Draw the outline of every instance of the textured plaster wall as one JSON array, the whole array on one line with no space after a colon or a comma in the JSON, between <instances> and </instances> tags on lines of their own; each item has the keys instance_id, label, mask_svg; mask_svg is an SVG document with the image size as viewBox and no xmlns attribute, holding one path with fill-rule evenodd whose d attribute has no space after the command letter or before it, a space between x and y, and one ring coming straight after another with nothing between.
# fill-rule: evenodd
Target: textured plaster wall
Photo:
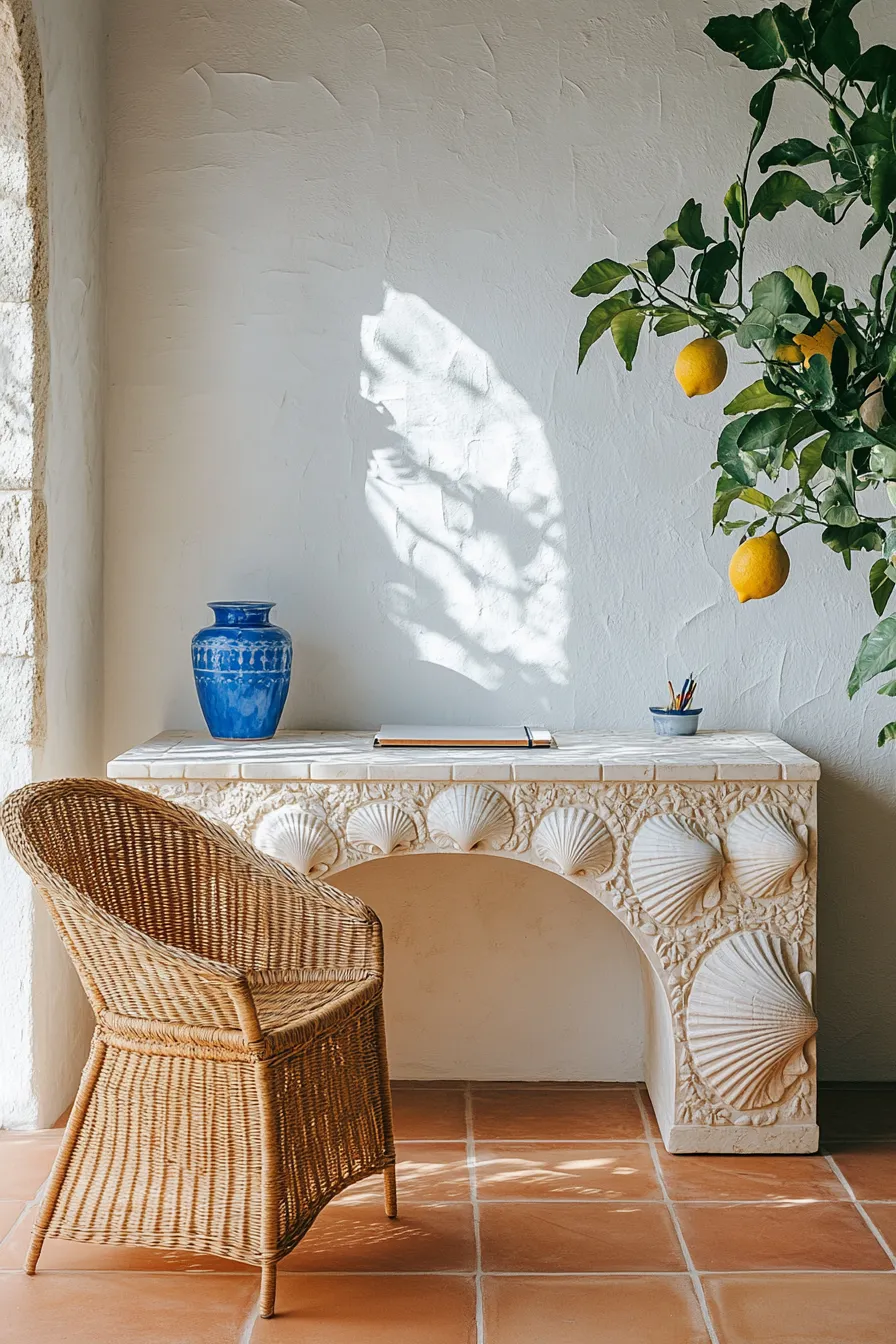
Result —
<instances>
[{"instance_id":1,"label":"textured plaster wall","mask_svg":"<svg viewBox=\"0 0 896 1344\"><path fill-rule=\"evenodd\" d=\"M47 519L45 714L47 727L38 771L43 778L101 773L102 581L103 504L102 409L105 322L103 278L105 237L102 195L105 151L105 0L34 0L45 90L50 281L48 299L49 376L44 493ZM71 1100L86 1054L93 1017L43 904L36 913L34 955L34 1076L40 1123L51 1122Z\"/></svg>"},{"instance_id":2,"label":"textured plaster wall","mask_svg":"<svg viewBox=\"0 0 896 1344\"><path fill-rule=\"evenodd\" d=\"M36 777L97 772L99 761L102 503L100 370L103 362L102 229L100 191L104 146L103 4L94 0L16 0L0 9L2 48L0 195L3 269L0 310L3 387L0 432L0 691L0 795ZM34 900L30 883L3 850L0 860L0 912L0 1126L46 1125L60 1113L73 1094L86 1050L91 1015L47 914Z\"/></svg>"},{"instance_id":3,"label":"textured plaster wall","mask_svg":"<svg viewBox=\"0 0 896 1344\"><path fill-rule=\"evenodd\" d=\"M573 352L586 308L567 291L596 256L640 256L688 195L719 203L741 160L754 77L708 45L701 26L730 2L405 0L119 0L110 12L109 359L106 561L106 745L110 754L164 727L200 722L188 668L189 641L211 597L271 596L297 643L296 671L285 723L311 726L374 725L383 719L540 720L553 725L639 727L667 677L700 671L707 725L773 729L821 760L821 1068L830 1077L894 1077L896 904L891 862L896 758L873 747L887 708L870 694L850 706L842 690L853 652L870 619L864 584L811 536L792 539L792 580L774 601L739 608L725 578L731 542L708 534L714 442L728 390L689 404L670 376L679 337L650 345L630 376L603 343L577 380ZM570 1071L624 1074L632 1061L618 1022L640 1023L637 963L597 909L588 935L576 899L534 874L522 900L515 874L431 863L410 907L386 864L350 878L383 911L402 977L390 993L404 1064L501 1070L511 1048L484 981L494 964L520 1023L512 1060L533 1075L551 1071L562 1038ZM855 282L867 278L844 241L800 208L758 232L757 268L799 262ZM410 991L417 962L435 980L451 970L477 987L463 1021L445 1020L437 1041L429 1008L414 1037ZM529 1016L530 976L510 974L525 948L547 948L559 992ZM799 92L780 88L781 134L819 133ZM896 17L886 0L865 0L858 14L867 36L896 41ZM602 1043L596 1055L577 1030L573 1008L589 1002ZM434 915L458 908L458 938L434 942ZM618 1020L606 1025L595 995L612 978ZM481 1036L468 1032L477 1005Z\"/></svg>"}]
</instances>

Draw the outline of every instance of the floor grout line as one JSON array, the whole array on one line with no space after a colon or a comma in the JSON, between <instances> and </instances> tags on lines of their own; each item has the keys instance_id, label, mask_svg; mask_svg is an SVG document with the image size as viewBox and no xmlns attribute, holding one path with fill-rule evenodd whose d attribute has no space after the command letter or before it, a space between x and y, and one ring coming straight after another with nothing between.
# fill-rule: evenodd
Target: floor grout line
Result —
<instances>
[{"instance_id":1,"label":"floor grout line","mask_svg":"<svg viewBox=\"0 0 896 1344\"><path fill-rule=\"evenodd\" d=\"M484 1310L483 1295L480 1214L477 1180L475 1144L473 1122L473 1109L472 1086L468 1083L464 1090L466 1131L466 1147L467 1167L470 1189L473 1223L475 1258L475 1304L477 1344L485 1344Z\"/></svg>"},{"instance_id":2,"label":"floor grout line","mask_svg":"<svg viewBox=\"0 0 896 1344\"><path fill-rule=\"evenodd\" d=\"M238 1344L251 1344L252 1338L255 1331L255 1326L258 1319L258 1304L256 1299L250 1307L250 1313L246 1322L239 1336Z\"/></svg>"},{"instance_id":3,"label":"floor grout line","mask_svg":"<svg viewBox=\"0 0 896 1344\"><path fill-rule=\"evenodd\" d=\"M0 1245L5 1244L11 1240L28 1215L36 1210L39 1206L40 1198L47 1182L45 1181L38 1192L38 1195L31 1200L26 1202L21 1212L7 1232L6 1236L0 1239Z\"/></svg>"},{"instance_id":4,"label":"floor grout line","mask_svg":"<svg viewBox=\"0 0 896 1344\"><path fill-rule=\"evenodd\" d=\"M696 1269L673 1203L669 1196L651 1129L649 1116L640 1090L637 1094L637 1102L648 1139L656 1177L686 1265L692 1287L700 1307L710 1344L719 1344L719 1339L709 1311L702 1283Z\"/></svg>"},{"instance_id":5,"label":"floor grout line","mask_svg":"<svg viewBox=\"0 0 896 1344\"><path fill-rule=\"evenodd\" d=\"M642 1137L627 1137L598 1139L589 1137L577 1139L558 1139L541 1137L508 1139L500 1138L479 1138L476 1142L480 1145L492 1145L497 1144L502 1146L521 1145L539 1145L555 1147L588 1147L611 1144L616 1146L637 1144L645 1146L651 1141ZM465 1143L464 1137L457 1136L453 1138L437 1139L419 1139L403 1137L396 1139L396 1146L409 1145L435 1145L459 1147Z\"/></svg>"},{"instance_id":6,"label":"floor grout line","mask_svg":"<svg viewBox=\"0 0 896 1344\"><path fill-rule=\"evenodd\" d=\"M832 1155L826 1154L825 1159L844 1188L859 1214L889 1259L894 1269L896 1269L896 1257L886 1241L857 1197L851 1185L839 1167Z\"/></svg>"}]
</instances>

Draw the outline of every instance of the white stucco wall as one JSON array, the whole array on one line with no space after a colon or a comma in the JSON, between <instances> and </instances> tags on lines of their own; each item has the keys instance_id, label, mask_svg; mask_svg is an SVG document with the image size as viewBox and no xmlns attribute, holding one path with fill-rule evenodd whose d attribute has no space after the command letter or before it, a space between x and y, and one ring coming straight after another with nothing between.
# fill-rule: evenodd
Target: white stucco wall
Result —
<instances>
[{"instance_id":1,"label":"white stucco wall","mask_svg":"<svg viewBox=\"0 0 896 1344\"><path fill-rule=\"evenodd\" d=\"M891 863L896 759L873 745L888 708L870 694L850 706L843 690L853 652L872 618L863 583L810 536L792 538L793 577L776 599L740 609L725 579L731 542L708 534L714 443L729 390L689 404L671 378L679 337L650 345L630 376L604 343L576 379L574 351L586 308L567 288L592 259L640 256L689 194L712 203L716 220L750 128L745 105L758 79L710 46L700 28L731 3L510 0L154 0L118 0L111 10L106 581L106 749L111 754L164 727L200 723L189 671L189 638L216 596L271 596L297 644L288 726L372 726L383 720L539 720L555 726L638 726L668 677L699 671L707 725L771 728L821 760L821 1069L828 1077L894 1077L896 904ZM444 911L463 882L463 938L433 954L425 911L409 924L432 976L467 972L479 998L481 1035L424 1017L415 1040L404 1000L402 1051L428 1067L500 1072L509 1045L481 985L489 962L517 956L517 939L571 949L564 974L577 1001L597 1005L587 981L615 977L619 1020L641 1023L637 962L620 960L618 933L597 911L588 970L576 956L582 911L547 878L526 895L523 931L503 937L516 905L517 874L475 879L432 865L418 899ZM570 1070L624 1076L631 1051L601 1019L601 1057L589 1054L562 993L543 1002L544 1031L520 1025L531 1048L514 1056L532 1077L549 1072L563 1037ZM799 210L758 230L757 268L796 262L863 279L867 266L811 215ZM408 911L381 867L364 872L365 895L382 908L390 938ZM866 0L858 14L865 32L896 41L896 19L887 0ZM786 135L809 132L802 94L782 86L776 123Z\"/></svg>"},{"instance_id":2,"label":"white stucco wall","mask_svg":"<svg viewBox=\"0 0 896 1344\"><path fill-rule=\"evenodd\" d=\"M39 352L49 377L43 464L36 481L36 497L43 495L47 517L44 581L45 620L32 614L34 662L44 679L35 725L27 724L27 706L21 692L5 699L5 718L13 703L24 722L17 757L5 751L1 793L34 777L96 773L100 766L102 475L101 372L104 360L102 169L104 157L104 34L102 0L34 0L34 16L42 65L46 123L49 291L46 312L46 348ZM50 1124L71 1100L86 1052L93 1018L45 909L32 898L30 884L4 851L2 857L3 900L0 915L0 1007L4 1023L0 1051L0 1126L12 1127Z\"/></svg>"},{"instance_id":3,"label":"white stucco wall","mask_svg":"<svg viewBox=\"0 0 896 1344\"><path fill-rule=\"evenodd\" d=\"M34 0L43 67L48 161L50 382L46 448L47 574L46 736L38 771L43 778L101 773L102 583L102 398L105 357L103 172L105 156L105 0ZM39 1103L39 1123L51 1123L72 1098L86 1054L94 1018L47 913L40 905L35 924L34 995L35 1090Z\"/></svg>"}]
</instances>

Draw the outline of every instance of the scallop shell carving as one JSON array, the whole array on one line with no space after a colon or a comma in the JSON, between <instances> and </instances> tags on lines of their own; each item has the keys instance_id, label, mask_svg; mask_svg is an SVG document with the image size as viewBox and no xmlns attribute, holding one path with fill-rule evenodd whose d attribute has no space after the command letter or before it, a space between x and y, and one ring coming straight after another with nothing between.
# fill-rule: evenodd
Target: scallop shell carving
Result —
<instances>
[{"instance_id":1,"label":"scallop shell carving","mask_svg":"<svg viewBox=\"0 0 896 1344\"><path fill-rule=\"evenodd\" d=\"M292 866L305 876L322 876L334 864L338 856L338 843L332 831L321 818L299 806L287 806L269 814L259 823L254 836L254 843L257 848L277 859Z\"/></svg>"},{"instance_id":2,"label":"scallop shell carving","mask_svg":"<svg viewBox=\"0 0 896 1344\"><path fill-rule=\"evenodd\" d=\"M807 853L804 828L798 833L782 809L768 804L757 804L739 813L728 827L727 846L735 878L742 893L750 898L771 898L782 894L790 885L806 861Z\"/></svg>"},{"instance_id":3,"label":"scallop shell carving","mask_svg":"<svg viewBox=\"0 0 896 1344\"><path fill-rule=\"evenodd\" d=\"M778 1103L792 1083L809 1069L803 1048L816 1032L817 1024L810 1001L811 975L798 975L797 950L778 937L758 930L733 935L707 953L694 978L687 1009L688 1040L694 1063L701 1076L728 1104L740 1110L751 1110Z\"/></svg>"},{"instance_id":4,"label":"scallop shell carving","mask_svg":"<svg viewBox=\"0 0 896 1344\"><path fill-rule=\"evenodd\" d=\"M510 838L513 830L513 815L507 802L498 791L487 786L469 784L446 789L435 798L428 810L428 823L431 836L438 845L450 845L465 853L487 846L499 848Z\"/></svg>"},{"instance_id":5,"label":"scallop shell carving","mask_svg":"<svg viewBox=\"0 0 896 1344\"><path fill-rule=\"evenodd\" d=\"M563 874L569 876L581 876L604 873L612 865L614 848L612 838L603 821L594 813L581 807L562 807L552 809L540 820L534 834L534 847L540 858L553 865Z\"/></svg>"},{"instance_id":6,"label":"scallop shell carving","mask_svg":"<svg viewBox=\"0 0 896 1344\"><path fill-rule=\"evenodd\" d=\"M660 924L673 925L696 917L702 910L718 904L720 897L719 879L724 862L719 841L713 836L705 834L693 823L669 814L653 816L641 826L632 843L629 870L634 890L645 910Z\"/></svg>"},{"instance_id":7,"label":"scallop shell carving","mask_svg":"<svg viewBox=\"0 0 896 1344\"><path fill-rule=\"evenodd\" d=\"M385 801L377 801L358 808L350 814L346 828L346 838L348 843L360 849L388 856L396 851L409 849L417 839L416 827L411 817L397 804Z\"/></svg>"}]
</instances>

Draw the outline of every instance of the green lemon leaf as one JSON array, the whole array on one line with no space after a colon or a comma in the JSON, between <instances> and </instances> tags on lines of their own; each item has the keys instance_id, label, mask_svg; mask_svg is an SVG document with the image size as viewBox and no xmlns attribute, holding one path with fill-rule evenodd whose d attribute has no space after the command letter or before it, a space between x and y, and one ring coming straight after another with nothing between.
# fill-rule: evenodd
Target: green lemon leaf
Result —
<instances>
[{"instance_id":1,"label":"green lemon leaf","mask_svg":"<svg viewBox=\"0 0 896 1344\"><path fill-rule=\"evenodd\" d=\"M893 140L893 129L892 120L881 112L874 110L867 110L849 127L849 138L854 146L861 148L891 147Z\"/></svg>"},{"instance_id":2,"label":"green lemon leaf","mask_svg":"<svg viewBox=\"0 0 896 1344\"><path fill-rule=\"evenodd\" d=\"M699 251L704 249L709 241L702 225L702 205L696 203L692 197L682 208L677 221L678 231L687 246Z\"/></svg>"},{"instance_id":3,"label":"green lemon leaf","mask_svg":"<svg viewBox=\"0 0 896 1344\"><path fill-rule=\"evenodd\" d=\"M778 165L801 166L828 160L828 152L805 138L795 137L779 143L761 155L758 161L760 170L764 173L771 167Z\"/></svg>"},{"instance_id":4,"label":"green lemon leaf","mask_svg":"<svg viewBox=\"0 0 896 1344\"><path fill-rule=\"evenodd\" d=\"M859 430L838 430L831 433L828 446L828 454L832 456L840 456L854 450L874 448L876 441L869 435Z\"/></svg>"},{"instance_id":5,"label":"green lemon leaf","mask_svg":"<svg viewBox=\"0 0 896 1344\"><path fill-rule=\"evenodd\" d=\"M879 529L873 524L862 523L849 529L833 525L825 527L822 533L822 542L837 553L841 554L846 568L851 569L851 552L856 551L877 551L880 546Z\"/></svg>"},{"instance_id":6,"label":"green lemon leaf","mask_svg":"<svg viewBox=\"0 0 896 1344\"><path fill-rule=\"evenodd\" d=\"M815 34L819 34L840 13L850 14L860 0L810 0L808 12L808 19Z\"/></svg>"},{"instance_id":7,"label":"green lemon leaf","mask_svg":"<svg viewBox=\"0 0 896 1344\"><path fill-rule=\"evenodd\" d=\"M891 47L883 45L874 45L862 54L849 70L850 80L865 82L878 82L896 74L896 51Z\"/></svg>"},{"instance_id":8,"label":"green lemon leaf","mask_svg":"<svg viewBox=\"0 0 896 1344\"><path fill-rule=\"evenodd\" d=\"M803 506L803 497L801 491L792 491L782 496L770 506L769 511L774 516L790 517L802 512Z\"/></svg>"},{"instance_id":9,"label":"green lemon leaf","mask_svg":"<svg viewBox=\"0 0 896 1344\"><path fill-rule=\"evenodd\" d=\"M657 285L661 285L671 274L675 266L673 245L667 241L655 243L648 251L647 258L648 269L651 277Z\"/></svg>"},{"instance_id":10,"label":"green lemon leaf","mask_svg":"<svg viewBox=\"0 0 896 1344\"><path fill-rule=\"evenodd\" d=\"M813 283L812 277L805 268L797 265L785 268L783 274L788 278L811 316L816 317L820 316L820 307Z\"/></svg>"},{"instance_id":11,"label":"green lemon leaf","mask_svg":"<svg viewBox=\"0 0 896 1344\"><path fill-rule=\"evenodd\" d=\"M818 410L828 410L833 406L835 399L831 368L827 360L819 352L810 357L808 368L804 371L804 378L812 398L813 407Z\"/></svg>"},{"instance_id":12,"label":"green lemon leaf","mask_svg":"<svg viewBox=\"0 0 896 1344\"><path fill-rule=\"evenodd\" d=\"M859 525L860 519L854 505L840 480L836 480L820 495L819 508L821 516L828 525L836 527L849 529Z\"/></svg>"},{"instance_id":13,"label":"green lemon leaf","mask_svg":"<svg viewBox=\"0 0 896 1344\"><path fill-rule=\"evenodd\" d=\"M589 266L571 290L572 294L581 297L610 292L625 277L631 273L629 267L612 259L604 259Z\"/></svg>"},{"instance_id":14,"label":"green lemon leaf","mask_svg":"<svg viewBox=\"0 0 896 1344\"><path fill-rule=\"evenodd\" d=\"M860 243L860 249L864 248L882 228L884 221L883 217L872 216L865 228L861 236Z\"/></svg>"},{"instance_id":15,"label":"green lemon leaf","mask_svg":"<svg viewBox=\"0 0 896 1344\"><path fill-rule=\"evenodd\" d=\"M776 215L797 201L812 208L821 196L800 175L784 170L774 173L761 184L754 197L750 212L751 218L758 215L771 221Z\"/></svg>"},{"instance_id":16,"label":"green lemon leaf","mask_svg":"<svg viewBox=\"0 0 896 1344\"><path fill-rule=\"evenodd\" d=\"M851 699L861 687L874 677L882 673L890 671L896 666L896 616L889 616L880 621L876 627L863 638L847 687Z\"/></svg>"},{"instance_id":17,"label":"green lemon leaf","mask_svg":"<svg viewBox=\"0 0 896 1344\"><path fill-rule=\"evenodd\" d=\"M718 303L722 296L728 274L738 261L738 250L731 241L726 240L711 247L704 253L697 275L695 287L698 298L703 302Z\"/></svg>"},{"instance_id":18,"label":"green lemon leaf","mask_svg":"<svg viewBox=\"0 0 896 1344\"><path fill-rule=\"evenodd\" d=\"M724 197L724 205L735 226L739 229L743 229L746 221L746 205L743 187L739 179L734 181Z\"/></svg>"},{"instance_id":19,"label":"green lemon leaf","mask_svg":"<svg viewBox=\"0 0 896 1344\"><path fill-rule=\"evenodd\" d=\"M791 334L800 334L812 323L812 319L808 314L792 313L784 313L778 319L778 326Z\"/></svg>"},{"instance_id":20,"label":"green lemon leaf","mask_svg":"<svg viewBox=\"0 0 896 1344\"><path fill-rule=\"evenodd\" d=\"M718 490L713 503L712 516L713 530L725 519L733 502L740 498L742 487L735 486L728 489Z\"/></svg>"},{"instance_id":21,"label":"green lemon leaf","mask_svg":"<svg viewBox=\"0 0 896 1344\"><path fill-rule=\"evenodd\" d=\"M698 320L687 313L680 310L671 310L659 318L654 327L655 335L664 336L684 329L691 326L700 326Z\"/></svg>"},{"instance_id":22,"label":"green lemon leaf","mask_svg":"<svg viewBox=\"0 0 896 1344\"><path fill-rule=\"evenodd\" d=\"M637 291L628 291L605 300L597 305L588 316L580 337L578 367L580 368L585 357L591 347L610 327L613 317L619 313L632 307L632 296Z\"/></svg>"},{"instance_id":23,"label":"green lemon leaf","mask_svg":"<svg viewBox=\"0 0 896 1344\"><path fill-rule=\"evenodd\" d=\"M759 306L752 309L743 320L735 334L735 338L738 344L744 348L749 348L754 342L769 341L774 339L777 327L775 316L766 308Z\"/></svg>"},{"instance_id":24,"label":"green lemon leaf","mask_svg":"<svg viewBox=\"0 0 896 1344\"><path fill-rule=\"evenodd\" d=\"M749 105L750 114L756 123L751 138L751 149L757 145L765 130L772 107L777 80L773 77L753 95Z\"/></svg>"},{"instance_id":25,"label":"green lemon leaf","mask_svg":"<svg viewBox=\"0 0 896 1344\"><path fill-rule=\"evenodd\" d=\"M869 472L879 479L886 481L896 481L896 449L882 444L875 444L870 453L868 465Z\"/></svg>"},{"instance_id":26,"label":"green lemon leaf","mask_svg":"<svg viewBox=\"0 0 896 1344\"><path fill-rule=\"evenodd\" d=\"M750 69L761 70L778 68L786 63L787 52L777 28L772 12L765 9L754 17L743 17L736 15L721 16L711 19L704 29L707 36L721 49L732 54Z\"/></svg>"},{"instance_id":27,"label":"green lemon leaf","mask_svg":"<svg viewBox=\"0 0 896 1344\"><path fill-rule=\"evenodd\" d=\"M776 408L759 411L751 415L738 437L738 447L741 452L753 452L775 447L784 443L796 409L791 404L784 408Z\"/></svg>"},{"instance_id":28,"label":"green lemon leaf","mask_svg":"<svg viewBox=\"0 0 896 1344\"><path fill-rule=\"evenodd\" d=\"M822 454L828 439L828 434L823 434L805 445L800 454L798 467L800 486L804 493L810 494L808 488L809 484L819 472L822 466Z\"/></svg>"},{"instance_id":29,"label":"green lemon leaf","mask_svg":"<svg viewBox=\"0 0 896 1344\"><path fill-rule=\"evenodd\" d=\"M777 318L788 312L800 307L794 285L784 272L773 271L756 282L751 288L754 307L764 307Z\"/></svg>"},{"instance_id":30,"label":"green lemon leaf","mask_svg":"<svg viewBox=\"0 0 896 1344\"><path fill-rule=\"evenodd\" d=\"M768 517L764 515L752 521L747 527L746 534L748 537L752 537L767 527L768 521Z\"/></svg>"},{"instance_id":31,"label":"green lemon leaf","mask_svg":"<svg viewBox=\"0 0 896 1344\"><path fill-rule=\"evenodd\" d=\"M889 741L896 740L896 720L884 726L881 730L878 737L877 746L882 747Z\"/></svg>"},{"instance_id":32,"label":"green lemon leaf","mask_svg":"<svg viewBox=\"0 0 896 1344\"><path fill-rule=\"evenodd\" d=\"M879 558L872 564L869 574L869 585L872 602L877 615L882 616L895 586L892 578L888 572L890 568L885 558ZM896 690L891 692L884 688L887 694L896 694ZM890 684L896 686L896 682Z\"/></svg>"},{"instance_id":33,"label":"green lemon leaf","mask_svg":"<svg viewBox=\"0 0 896 1344\"><path fill-rule=\"evenodd\" d=\"M888 208L896 197L896 153L883 153L876 159L872 172L870 186L870 202L873 209L875 219L882 219L886 217Z\"/></svg>"},{"instance_id":34,"label":"green lemon leaf","mask_svg":"<svg viewBox=\"0 0 896 1344\"><path fill-rule=\"evenodd\" d=\"M768 512L773 509L774 501L770 496L761 491L752 487L747 487L741 491L740 497L743 501L763 510L764 512Z\"/></svg>"},{"instance_id":35,"label":"green lemon leaf","mask_svg":"<svg viewBox=\"0 0 896 1344\"><path fill-rule=\"evenodd\" d=\"M775 5L772 11L779 36L788 54L792 57L799 57L805 55L808 35L801 20L802 16L783 3Z\"/></svg>"},{"instance_id":36,"label":"green lemon leaf","mask_svg":"<svg viewBox=\"0 0 896 1344\"><path fill-rule=\"evenodd\" d=\"M833 17L816 40L812 55L813 63L824 73L833 65L843 73L847 73L856 62L861 50L858 33L848 13L840 13Z\"/></svg>"},{"instance_id":37,"label":"green lemon leaf","mask_svg":"<svg viewBox=\"0 0 896 1344\"><path fill-rule=\"evenodd\" d=\"M750 417L745 416L733 421L724 428L718 440L717 455L719 464L732 480L742 486L755 486L757 471L755 463L751 458L742 456L739 450L739 437L749 423Z\"/></svg>"},{"instance_id":38,"label":"green lemon leaf","mask_svg":"<svg viewBox=\"0 0 896 1344\"><path fill-rule=\"evenodd\" d=\"M790 406L790 400L771 391L767 388L762 378L742 390L724 409L724 415L735 415L751 411Z\"/></svg>"},{"instance_id":39,"label":"green lemon leaf","mask_svg":"<svg viewBox=\"0 0 896 1344\"><path fill-rule=\"evenodd\" d=\"M642 309L630 308L615 314L611 321L611 331L617 349L625 364L627 370L631 371L638 344L641 329L647 315Z\"/></svg>"}]
</instances>

